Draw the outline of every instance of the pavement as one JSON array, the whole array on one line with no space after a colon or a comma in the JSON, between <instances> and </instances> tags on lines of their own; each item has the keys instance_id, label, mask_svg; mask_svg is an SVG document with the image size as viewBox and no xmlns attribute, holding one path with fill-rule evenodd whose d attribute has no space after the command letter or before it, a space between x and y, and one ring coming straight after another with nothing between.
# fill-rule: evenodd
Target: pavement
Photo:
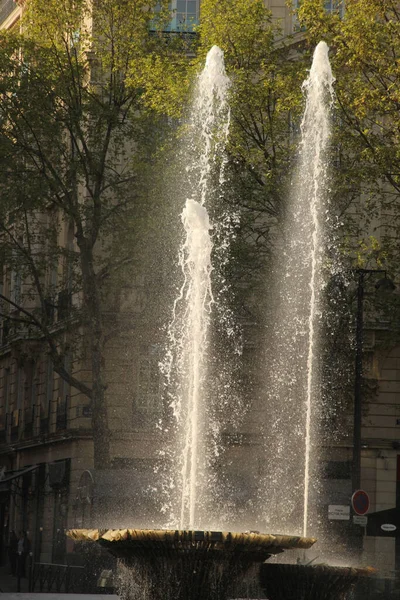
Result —
<instances>
[{"instance_id":1,"label":"pavement","mask_svg":"<svg viewBox=\"0 0 400 600\"><path fill-rule=\"evenodd\" d=\"M75 594L51 593L28 593L28 578L21 578L20 583L20 593L18 593L18 585L17 578L11 575L9 565L0 565L0 600L72 600L72 598L76 600L80 598L83 600L119 600L119 596L108 594Z\"/></svg>"},{"instance_id":2,"label":"pavement","mask_svg":"<svg viewBox=\"0 0 400 600\"><path fill-rule=\"evenodd\" d=\"M14 593L18 592L18 584L17 577L11 575L10 569L8 565L0 565L0 593ZM28 578L21 578L20 583L20 592L28 592Z\"/></svg>"},{"instance_id":3,"label":"pavement","mask_svg":"<svg viewBox=\"0 0 400 600\"><path fill-rule=\"evenodd\" d=\"M120 600L118 595L90 594L82 594L36 593L1 593L0 596L1 600Z\"/></svg>"}]
</instances>

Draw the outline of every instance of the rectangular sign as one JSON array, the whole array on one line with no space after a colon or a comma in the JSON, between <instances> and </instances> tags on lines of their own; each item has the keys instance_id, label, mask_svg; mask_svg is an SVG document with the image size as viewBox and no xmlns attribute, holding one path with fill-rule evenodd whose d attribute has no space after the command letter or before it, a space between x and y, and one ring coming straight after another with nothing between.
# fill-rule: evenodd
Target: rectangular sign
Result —
<instances>
[{"instance_id":1,"label":"rectangular sign","mask_svg":"<svg viewBox=\"0 0 400 600\"><path fill-rule=\"evenodd\" d=\"M353 523L359 525L363 526L367 526L368 521L368 517L367 516L359 515L353 515Z\"/></svg>"},{"instance_id":2,"label":"rectangular sign","mask_svg":"<svg viewBox=\"0 0 400 600\"><path fill-rule=\"evenodd\" d=\"M331 520L350 520L350 506L342 505L329 505L328 508L328 519Z\"/></svg>"}]
</instances>

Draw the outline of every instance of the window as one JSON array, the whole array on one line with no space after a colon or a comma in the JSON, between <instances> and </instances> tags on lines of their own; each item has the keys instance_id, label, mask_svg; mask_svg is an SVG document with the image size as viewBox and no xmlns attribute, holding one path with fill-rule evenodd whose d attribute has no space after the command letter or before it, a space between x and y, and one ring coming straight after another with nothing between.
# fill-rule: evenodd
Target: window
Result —
<instances>
[{"instance_id":1,"label":"window","mask_svg":"<svg viewBox=\"0 0 400 600\"><path fill-rule=\"evenodd\" d=\"M46 365L45 372L44 392L41 397L40 416L40 433L46 433L49 431L50 419L50 415L53 408L54 377L53 363L50 357L48 357Z\"/></svg>"},{"instance_id":2,"label":"window","mask_svg":"<svg viewBox=\"0 0 400 600\"><path fill-rule=\"evenodd\" d=\"M48 358L47 362L46 371L46 391L45 396L44 415L45 419L48 415L49 411L53 401L54 383L54 377L53 362L51 358Z\"/></svg>"},{"instance_id":3,"label":"window","mask_svg":"<svg viewBox=\"0 0 400 600\"><path fill-rule=\"evenodd\" d=\"M58 322L67 319L70 315L72 304L72 294L68 289L64 289L58 293L57 307L58 311L57 318L58 316Z\"/></svg>"},{"instance_id":4,"label":"window","mask_svg":"<svg viewBox=\"0 0 400 600\"><path fill-rule=\"evenodd\" d=\"M137 388L134 404L135 419L139 418L144 423L149 423L162 416L163 410L162 385L159 364L159 350L156 345L149 349L148 353L142 355L139 359L138 369Z\"/></svg>"},{"instance_id":5,"label":"window","mask_svg":"<svg viewBox=\"0 0 400 600\"><path fill-rule=\"evenodd\" d=\"M335 461L330 460L322 462L322 472L321 474L323 479L351 479L351 471L352 465L351 461Z\"/></svg>"},{"instance_id":6,"label":"window","mask_svg":"<svg viewBox=\"0 0 400 600\"><path fill-rule=\"evenodd\" d=\"M332 13L336 12L342 16L343 16L344 10L344 0L325 0L324 3L325 10L330 13Z\"/></svg>"},{"instance_id":7,"label":"window","mask_svg":"<svg viewBox=\"0 0 400 600\"><path fill-rule=\"evenodd\" d=\"M324 0L324 7L327 13L337 13L341 17L343 17L344 13L345 4L345 0ZM297 31L304 30L304 27L300 27L296 13L293 17L293 31ZM293 0L293 7L296 12L300 8L302 0Z\"/></svg>"},{"instance_id":8,"label":"window","mask_svg":"<svg viewBox=\"0 0 400 600\"><path fill-rule=\"evenodd\" d=\"M73 361L71 353L69 350L66 350L63 360L63 365L66 372L71 375L73 370ZM70 385L65 379L61 379L62 387L62 401L66 407L70 392Z\"/></svg>"},{"instance_id":9,"label":"window","mask_svg":"<svg viewBox=\"0 0 400 600\"><path fill-rule=\"evenodd\" d=\"M24 370L22 364L18 363L17 365L16 382L16 393L17 397L16 400L16 404L18 409L22 409L23 407L24 391Z\"/></svg>"},{"instance_id":10,"label":"window","mask_svg":"<svg viewBox=\"0 0 400 600\"><path fill-rule=\"evenodd\" d=\"M32 360L28 360L24 365L25 379L25 399L23 408L24 420L24 434L25 438L30 438L34 433L34 422L36 399L37 392L36 377L37 363Z\"/></svg>"},{"instance_id":11,"label":"window","mask_svg":"<svg viewBox=\"0 0 400 600\"><path fill-rule=\"evenodd\" d=\"M176 7L172 7L175 11L174 16L171 27L176 30L181 31L193 31L194 26L199 23L199 0L176 0L176 2L171 4L176 4Z\"/></svg>"},{"instance_id":12,"label":"window","mask_svg":"<svg viewBox=\"0 0 400 600\"><path fill-rule=\"evenodd\" d=\"M11 272L11 292L10 296L11 302L15 303L16 305L20 305L21 301L21 294L22 280L21 275L19 271L14 268ZM11 308L15 310L15 306Z\"/></svg>"},{"instance_id":13,"label":"window","mask_svg":"<svg viewBox=\"0 0 400 600\"><path fill-rule=\"evenodd\" d=\"M172 18L167 28L167 31L174 32L193 32L194 28L199 22L199 11L200 0L172 0L170 3L170 7ZM153 27L150 24L150 29ZM157 6L156 11L157 13Z\"/></svg>"},{"instance_id":14,"label":"window","mask_svg":"<svg viewBox=\"0 0 400 600\"><path fill-rule=\"evenodd\" d=\"M2 24L15 9L18 8L18 4L13 0L1 0L0 3L0 24Z\"/></svg>"},{"instance_id":15,"label":"window","mask_svg":"<svg viewBox=\"0 0 400 600\"><path fill-rule=\"evenodd\" d=\"M3 381L4 399L5 413L8 413L10 410L10 367L9 369L8 367L4 369L3 376L4 377Z\"/></svg>"}]
</instances>

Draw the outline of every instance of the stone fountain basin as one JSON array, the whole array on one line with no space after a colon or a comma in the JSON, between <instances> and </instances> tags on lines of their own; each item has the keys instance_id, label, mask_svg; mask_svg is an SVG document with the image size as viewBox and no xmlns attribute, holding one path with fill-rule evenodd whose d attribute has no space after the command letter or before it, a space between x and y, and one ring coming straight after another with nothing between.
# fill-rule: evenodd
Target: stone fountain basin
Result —
<instances>
[{"instance_id":1,"label":"stone fountain basin","mask_svg":"<svg viewBox=\"0 0 400 600\"><path fill-rule=\"evenodd\" d=\"M84 530L80 529L68 531L68 536L77 541L91 541L99 543L120 560L120 568L125 572L124 581L138 589L149 591L147 597L153 600L226 600L233 597L235 586L240 583L253 566L262 563L272 555L291 549L306 549L311 547L316 540L312 538L307 538L269 534L182 530L140 530L136 529ZM125 593L124 598L135 597Z\"/></svg>"},{"instance_id":2,"label":"stone fountain basin","mask_svg":"<svg viewBox=\"0 0 400 600\"><path fill-rule=\"evenodd\" d=\"M105 547L115 556L126 559L134 556L142 556L155 553L163 555L175 556L207 549L207 553L241 556L245 554L248 561L255 562L262 562L271 556L292 549L308 549L315 543L316 539L303 537L261 533L244 533L209 531L181 530L111 529L72 529L67 532L69 537L77 541L95 541Z\"/></svg>"}]
</instances>

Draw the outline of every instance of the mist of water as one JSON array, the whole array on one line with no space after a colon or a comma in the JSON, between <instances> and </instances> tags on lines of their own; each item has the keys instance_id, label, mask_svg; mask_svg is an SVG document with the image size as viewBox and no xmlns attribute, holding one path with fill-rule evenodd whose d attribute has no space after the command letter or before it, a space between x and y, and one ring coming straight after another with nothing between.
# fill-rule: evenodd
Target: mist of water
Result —
<instances>
[{"instance_id":1,"label":"mist of water","mask_svg":"<svg viewBox=\"0 0 400 600\"><path fill-rule=\"evenodd\" d=\"M280 233L279 263L274 270L273 295L274 309L269 334L267 362L268 368L265 424L263 436L266 461L260 489L261 522L279 530L307 535L309 520L309 501L312 454L316 446L317 438L314 416L317 405L321 402L319 378L318 351L323 323L321 304L324 285L325 224L329 216L327 210L327 153L330 130L330 109L333 93L333 81L326 43L320 42L315 50L309 77L304 83L305 110L301 126L301 142L297 169L286 208L286 216L283 229Z\"/></svg>"}]
</instances>

